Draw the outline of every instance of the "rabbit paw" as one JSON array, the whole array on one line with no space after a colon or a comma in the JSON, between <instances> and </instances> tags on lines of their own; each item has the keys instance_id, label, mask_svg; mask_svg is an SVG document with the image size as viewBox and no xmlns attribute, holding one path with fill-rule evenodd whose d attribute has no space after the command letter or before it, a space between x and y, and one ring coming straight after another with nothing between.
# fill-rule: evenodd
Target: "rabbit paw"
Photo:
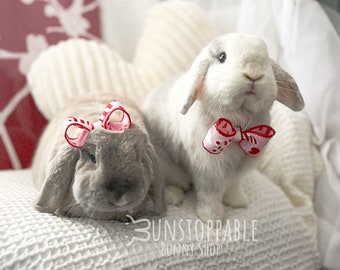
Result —
<instances>
[{"instance_id":1,"label":"rabbit paw","mask_svg":"<svg viewBox=\"0 0 340 270\"><path fill-rule=\"evenodd\" d=\"M184 198L184 193L182 189L178 187L173 185L168 185L170 186L166 186L165 191L165 199L167 204L174 205L179 205L183 202Z\"/></svg>"},{"instance_id":2,"label":"rabbit paw","mask_svg":"<svg viewBox=\"0 0 340 270\"><path fill-rule=\"evenodd\" d=\"M225 216L225 210L222 204L216 205L213 207L212 207L209 205L205 205L201 204L203 205L198 205L197 210L197 214L199 218L203 221L207 223L212 222L214 226L215 227L216 227L218 222L223 220L223 219Z\"/></svg>"},{"instance_id":3,"label":"rabbit paw","mask_svg":"<svg viewBox=\"0 0 340 270\"><path fill-rule=\"evenodd\" d=\"M249 201L246 195L243 190L239 190L239 192L226 192L223 199L223 202L228 205L237 208L246 208L248 205Z\"/></svg>"}]
</instances>

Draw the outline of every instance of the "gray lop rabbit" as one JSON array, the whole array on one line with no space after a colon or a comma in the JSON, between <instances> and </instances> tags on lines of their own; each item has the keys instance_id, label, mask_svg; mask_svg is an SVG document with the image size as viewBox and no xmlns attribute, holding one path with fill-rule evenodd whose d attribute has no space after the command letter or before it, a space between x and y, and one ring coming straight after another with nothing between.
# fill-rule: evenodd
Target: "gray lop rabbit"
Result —
<instances>
[{"instance_id":1,"label":"gray lop rabbit","mask_svg":"<svg viewBox=\"0 0 340 270\"><path fill-rule=\"evenodd\" d=\"M40 141L34 158L33 165L34 182L40 193L35 205L36 210L75 217L84 216L96 219L112 219L125 220L127 214L134 216L142 213L147 210L146 205L152 206L151 211L157 214L161 214L165 211L163 175L160 170L159 160L145 128L143 116L137 108L131 101L119 99L124 105L116 101L109 102L113 97L108 94L90 94L84 97L76 98L49 123Z\"/></svg>"},{"instance_id":2,"label":"gray lop rabbit","mask_svg":"<svg viewBox=\"0 0 340 270\"><path fill-rule=\"evenodd\" d=\"M203 221L214 220L221 220L225 214L223 203L236 207L245 207L248 202L246 195L242 189L241 182L242 176L249 171L264 146L276 132L270 127L270 110L274 101L277 100L295 111L301 110L304 106L303 99L293 78L269 58L265 43L259 37L235 33L231 33L217 38L204 48L195 60L189 70L173 82L154 90L149 96L144 105L143 109L154 144L161 158L162 167L166 178L166 199L168 203L179 204L183 200L184 192L192 181L197 194L197 214Z\"/></svg>"}]
</instances>

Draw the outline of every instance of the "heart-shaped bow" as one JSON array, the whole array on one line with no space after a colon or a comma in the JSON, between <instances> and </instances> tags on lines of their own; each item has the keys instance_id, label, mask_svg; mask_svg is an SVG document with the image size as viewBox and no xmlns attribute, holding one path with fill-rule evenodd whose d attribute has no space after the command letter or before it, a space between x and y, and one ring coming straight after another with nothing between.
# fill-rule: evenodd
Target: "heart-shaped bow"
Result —
<instances>
[{"instance_id":1,"label":"heart-shaped bow","mask_svg":"<svg viewBox=\"0 0 340 270\"><path fill-rule=\"evenodd\" d=\"M88 121L80 119L73 117L69 117L64 120L64 128L63 132L66 140L70 145L77 148L81 148L84 144L89 133L93 130L99 128L103 128L107 130L118 132L122 132L130 128L131 124L131 119L129 114L120 102L114 100L107 104L99 120L93 124ZM82 129L78 136L74 137L70 134L69 129L72 127ZM117 111L120 111L122 114L120 121L112 121L112 114Z\"/></svg>"},{"instance_id":2,"label":"heart-shaped bow","mask_svg":"<svg viewBox=\"0 0 340 270\"><path fill-rule=\"evenodd\" d=\"M262 150L268 142L275 134L275 130L269 126L263 125L255 126L251 128L244 131L237 127L235 128L229 120L224 118L220 118L209 130L206 135L202 143L205 150L212 154L218 154L231 143L234 141L239 143L239 145L244 152L251 156L257 156Z\"/></svg>"}]
</instances>

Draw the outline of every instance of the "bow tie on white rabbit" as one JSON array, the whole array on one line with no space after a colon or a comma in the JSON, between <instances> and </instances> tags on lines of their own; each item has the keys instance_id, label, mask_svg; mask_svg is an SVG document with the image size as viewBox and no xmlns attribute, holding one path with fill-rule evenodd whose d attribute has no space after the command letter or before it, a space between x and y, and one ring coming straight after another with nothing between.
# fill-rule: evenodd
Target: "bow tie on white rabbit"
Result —
<instances>
[{"instance_id":1,"label":"bow tie on white rabbit","mask_svg":"<svg viewBox=\"0 0 340 270\"><path fill-rule=\"evenodd\" d=\"M256 36L234 33L219 36L205 47L194 61L189 70L175 80L156 89L148 96L143 108L152 137L156 139L154 143L160 157L167 184L166 193L167 202L173 204L180 204L184 196L184 191L188 190L192 181L197 193L197 214L203 221L214 220L222 220L225 216L224 204L236 207L245 207L249 204L241 183L244 176L253 166L257 156L264 154L265 150L264 146L276 132L270 127L270 111L275 99L295 111L303 110L304 101L293 78L268 56L267 48L263 40ZM232 134L224 134L222 128L218 129L222 120L230 126L223 127L229 130ZM218 142L222 142L221 135L228 135L224 137L227 147L219 148ZM249 142L253 145L242 145Z\"/></svg>"}]
</instances>

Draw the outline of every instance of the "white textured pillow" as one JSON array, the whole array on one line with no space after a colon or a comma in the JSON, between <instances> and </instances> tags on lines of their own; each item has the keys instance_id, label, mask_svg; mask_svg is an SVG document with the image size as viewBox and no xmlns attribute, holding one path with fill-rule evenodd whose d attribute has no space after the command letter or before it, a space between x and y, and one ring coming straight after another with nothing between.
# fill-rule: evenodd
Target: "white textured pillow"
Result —
<instances>
[{"instance_id":1,"label":"white textured pillow","mask_svg":"<svg viewBox=\"0 0 340 270\"><path fill-rule=\"evenodd\" d=\"M160 3L151 10L145 26L144 32L138 44L134 60L130 63L123 60L119 54L104 44L100 44L94 41L80 40L70 40L51 47L42 53L31 67L28 78L34 100L38 107L45 117L49 119L69 101L73 96L83 93L95 91L110 92L115 94L128 96L141 103L148 92L161 82L188 68L202 47L214 37L215 32L205 14L194 4L187 2L181 2Z\"/></svg>"},{"instance_id":2,"label":"white textured pillow","mask_svg":"<svg viewBox=\"0 0 340 270\"><path fill-rule=\"evenodd\" d=\"M188 196L184 204L179 207L170 206L166 217L151 219L149 229L147 223L127 224L115 221L100 221L83 218L66 218L35 211L32 206L33 200L38 194L29 182L31 178L31 170L30 171L0 172L0 226L1 230L0 251L0 264L3 269L114 269L210 269L306 269L310 270L319 269L320 262L315 239L311 239L302 219L296 212L283 192L263 175L256 171L246 179L245 186L251 203L247 209L226 209L231 226L228 230L226 226L218 236L204 224L197 219L194 211L195 200L194 196ZM239 236L234 221L239 221ZM252 228L254 228L254 241L252 239ZM173 235L174 227L178 230ZM138 232L138 228L144 232ZM254 221L254 226L250 225Z\"/></svg>"},{"instance_id":3,"label":"white textured pillow","mask_svg":"<svg viewBox=\"0 0 340 270\"><path fill-rule=\"evenodd\" d=\"M272 121L271 125L276 131L275 135L268 145L264 153L261 157L258 167L262 172L265 175L281 188L289 199L297 212L304 220L311 234L316 239L317 227L313 204L315 185L315 181L320 176L323 166L320 154L313 141L311 124L307 116L304 112L294 112L289 109L277 101L273 107L271 113Z\"/></svg>"}]
</instances>

